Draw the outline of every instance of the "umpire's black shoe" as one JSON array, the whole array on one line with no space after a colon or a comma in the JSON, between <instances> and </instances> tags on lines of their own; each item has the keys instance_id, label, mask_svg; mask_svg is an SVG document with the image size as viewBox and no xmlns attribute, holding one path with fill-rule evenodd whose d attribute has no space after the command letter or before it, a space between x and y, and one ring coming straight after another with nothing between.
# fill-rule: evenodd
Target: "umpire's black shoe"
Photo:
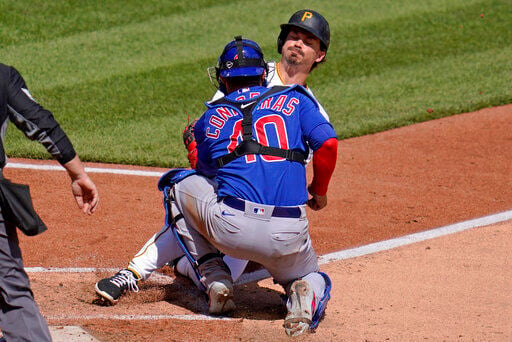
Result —
<instances>
[{"instance_id":1,"label":"umpire's black shoe","mask_svg":"<svg viewBox=\"0 0 512 342\"><path fill-rule=\"evenodd\" d=\"M95 288L97 294L108 301L113 305L117 303L119 299L126 291L131 291L136 292L140 291L137 285L138 280L133 272L127 269L121 270L113 276L108 278L105 278L96 283Z\"/></svg>"}]
</instances>

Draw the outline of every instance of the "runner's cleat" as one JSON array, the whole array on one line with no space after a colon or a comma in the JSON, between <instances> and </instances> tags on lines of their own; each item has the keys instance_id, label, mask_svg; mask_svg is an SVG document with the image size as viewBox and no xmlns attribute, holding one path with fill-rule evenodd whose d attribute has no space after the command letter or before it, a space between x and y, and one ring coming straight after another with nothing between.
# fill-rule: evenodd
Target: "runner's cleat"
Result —
<instances>
[{"instance_id":1,"label":"runner's cleat","mask_svg":"<svg viewBox=\"0 0 512 342\"><path fill-rule=\"evenodd\" d=\"M105 278L96 283L95 288L97 294L108 301L113 305L117 303L119 299L124 293L128 291L136 292L140 291L137 285L138 280L133 272L127 269L121 270L113 276L108 278Z\"/></svg>"}]
</instances>

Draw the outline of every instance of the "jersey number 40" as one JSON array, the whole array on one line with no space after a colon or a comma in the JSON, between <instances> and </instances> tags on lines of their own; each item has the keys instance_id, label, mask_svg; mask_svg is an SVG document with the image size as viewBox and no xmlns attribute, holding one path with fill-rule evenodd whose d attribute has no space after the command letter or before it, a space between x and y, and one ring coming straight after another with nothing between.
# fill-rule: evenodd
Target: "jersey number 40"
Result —
<instances>
[{"instance_id":1,"label":"jersey number 40","mask_svg":"<svg viewBox=\"0 0 512 342\"><path fill-rule=\"evenodd\" d=\"M282 149L288 149L289 144L288 141L288 137L285 123L282 117L278 115L273 114L271 115L263 116L254 122L254 130L256 133L256 141L265 146L269 146L278 147ZM232 152L242 139L242 120L238 120L233 127L233 132L230 138L230 143L227 148L229 152ZM267 155L259 155L265 162L275 162L284 161L285 158ZM253 154L244 156L247 163L251 163L256 161L256 155Z\"/></svg>"}]
</instances>

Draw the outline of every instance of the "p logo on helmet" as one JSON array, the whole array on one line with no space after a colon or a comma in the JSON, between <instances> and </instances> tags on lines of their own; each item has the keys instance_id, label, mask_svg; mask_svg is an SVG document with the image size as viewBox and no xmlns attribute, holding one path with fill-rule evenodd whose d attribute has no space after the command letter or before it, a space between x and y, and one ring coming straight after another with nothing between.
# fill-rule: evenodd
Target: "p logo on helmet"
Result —
<instances>
[{"instance_id":1,"label":"p logo on helmet","mask_svg":"<svg viewBox=\"0 0 512 342\"><path fill-rule=\"evenodd\" d=\"M282 53L282 48L289 32L293 28L298 28L306 31L310 33L320 40L322 50L327 52L330 42L330 31L328 21L319 13L310 9L304 9L296 12L289 19L288 23L280 25L281 31L277 40L277 47L278 53Z\"/></svg>"},{"instance_id":2,"label":"p logo on helmet","mask_svg":"<svg viewBox=\"0 0 512 342\"><path fill-rule=\"evenodd\" d=\"M311 12L305 11L302 17L301 21L304 22L305 20L313 17L313 14Z\"/></svg>"}]
</instances>

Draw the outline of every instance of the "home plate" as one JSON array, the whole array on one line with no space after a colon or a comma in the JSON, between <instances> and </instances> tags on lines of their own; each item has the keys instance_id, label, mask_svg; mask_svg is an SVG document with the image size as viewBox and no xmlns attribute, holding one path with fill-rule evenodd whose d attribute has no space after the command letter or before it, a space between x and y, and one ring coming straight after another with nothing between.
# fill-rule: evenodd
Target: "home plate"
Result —
<instances>
[{"instance_id":1,"label":"home plate","mask_svg":"<svg viewBox=\"0 0 512 342\"><path fill-rule=\"evenodd\" d=\"M76 326L50 326L49 328L52 338L54 342L90 342L92 341L97 342L98 340L93 337L80 327Z\"/></svg>"}]
</instances>

